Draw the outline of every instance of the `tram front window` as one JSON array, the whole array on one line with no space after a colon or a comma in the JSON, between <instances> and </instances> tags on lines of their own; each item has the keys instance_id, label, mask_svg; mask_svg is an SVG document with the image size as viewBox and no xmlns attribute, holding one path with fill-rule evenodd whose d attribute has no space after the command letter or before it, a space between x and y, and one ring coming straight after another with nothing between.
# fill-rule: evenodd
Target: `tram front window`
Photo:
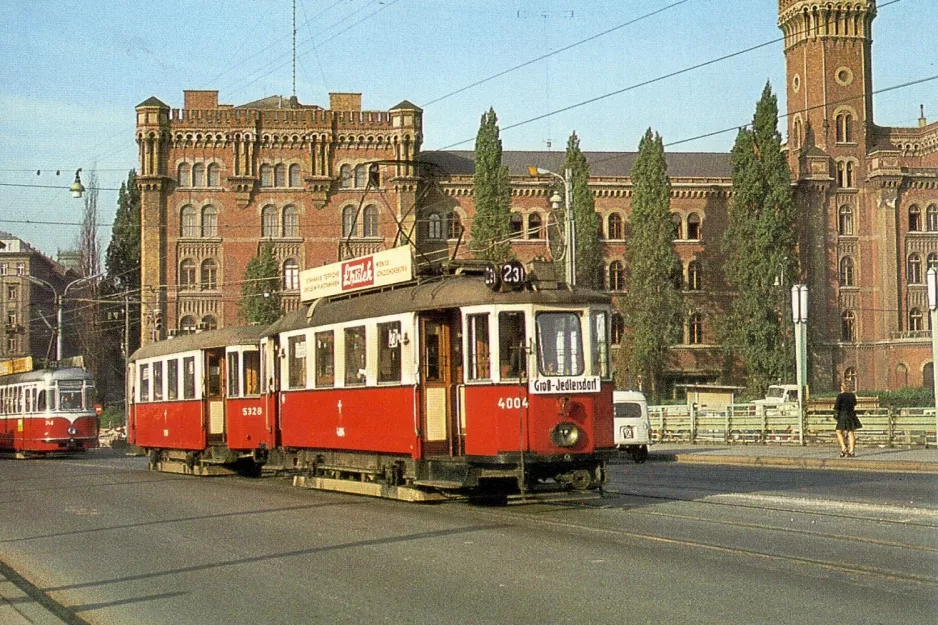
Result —
<instances>
[{"instance_id":1,"label":"tram front window","mask_svg":"<svg viewBox=\"0 0 938 625\"><path fill-rule=\"evenodd\" d=\"M64 387L60 385L59 388L59 401L60 409L64 411L76 411L82 409L82 389L80 388Z\"/></svg>"},{"instance_id":2,"label":"tram front window","mask_svg":"<svg viewBox=\"0 0 938 625\"><path fill-rule=\"evenodd\" d=\"M579 315L571 312L542 312L536 316L537 336L538 366L541 374L547 376L575 376L582 375L585 369L582 342L582 334Z\"/></svg>"}]
</instances>

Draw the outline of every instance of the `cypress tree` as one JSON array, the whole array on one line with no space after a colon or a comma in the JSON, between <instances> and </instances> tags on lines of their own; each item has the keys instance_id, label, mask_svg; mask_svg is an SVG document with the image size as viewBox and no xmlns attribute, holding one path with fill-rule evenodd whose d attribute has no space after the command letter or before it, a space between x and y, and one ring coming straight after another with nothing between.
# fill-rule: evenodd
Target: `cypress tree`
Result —
<instances>
[{"instance_id":1,"label":"cypress tree","mask_svg":"<svg viewBox=\"0 0 938 625\"><path fill-rule=\"evenodd\" d=\"M473 179L473 194L475 211L470 230L469 249L476 258L499 262L507 260L513 256L509 240L510 232L510 184L508 168L502 164L502 148L496 114L493 108L482 116L475 146L475 169Z\"/></svg>"},{"instance_id":2,"label":"cypress tree","mask_svg":"<svg viewBox=\"0 0 938 625\"><path fill-rule=\"evenodd\" d=\"M277 320L282 314L280 290L280 276L278 263L273 253L273 246L265 241L261 246L257 254L250 259L245 269L241 299L238 304L240 317L248 324L270 324Z\"/></svg>"},{"instance_id":3,"label":"cypress tree","mask_svg":"<svg viewBox=\"0 0 938 625\"><path fill-rule=\"evenodd\" d=\"M733 174L733 194L728 215L729 223L723 239L723 251L727 259L726 277L735 294L720 330L726 349L746 367L749 391L761 394L769 384L788 379L793 373L794 358L792 328L786 323L790 288L796 269L795 207L793 200L790 171L781 150L781 136L778 130L778 107L776 98L768 82L757 105L751 129L740 129L731 154Z\"/></svg>"},{"instance_id":4,"label":"cypress tree","mask_svg":"<svg viewBox=\"0 0 938 625\"><path fill-rule=\"evenodd\" d=\"M673 246L673 228L670 217L670 180L667 173L663 142L660 136L648 129L639 144L637 159L632 169L631 231L626 252L626 288L628 295L621 300L627 329L623 341L618 378L622 380L625 374L620 368L625 364L633 379L641 374L644 389L650 392L656 402L661 397L662 375L669 360L669 348L681 340L684 306L673 280L673 273L679 261Z\"/></svg>"},{"instance_id":5,"label":"cypress tree","mask_svg":"<svg viewBox=\"0 0 938 625\"><path fill-rule=\"evenodd\" d=\"M579 138L574 131L568 140L563 169L571 168L574 229L576 236L576 282L578 286L590 288L603 288L603 254L599 236L600 219L595 210L594 200L588 184L590 174L587 160L580 148Z\"/></svg>"}]
</instances>

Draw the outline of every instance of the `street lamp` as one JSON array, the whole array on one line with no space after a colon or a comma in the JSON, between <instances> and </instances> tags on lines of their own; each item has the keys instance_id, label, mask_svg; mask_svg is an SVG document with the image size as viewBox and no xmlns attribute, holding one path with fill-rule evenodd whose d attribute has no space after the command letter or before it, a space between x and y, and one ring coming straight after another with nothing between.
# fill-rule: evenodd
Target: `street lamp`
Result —
<instances>
[{"instance_id":1,"label":"street lamp","mask_svg":"<svg viewBox=\"0 0 938 625\"><path fill-rule=\"evenodd\" d=\"M932 364L933 372L933 390L935 397L936 419L936 442L938 442L938 270L934 267L930 267L926 273L926 277L927 293L930 316L932 350L933 360Z\"/></svg>"},{"instance_id":2,"label":"street lamp","mask_svg":"<svg viewBox=\"0 0 938 625\"><path fill-rule=\"evenodd\" d=\"M574 226L572 192L572 168L565 168L564 177L547 169L531 166L528 173L535 177L547 175L559 180L564 184L566 213L565 218L565 245L566 253L564 260L566 282L570 287L574 287L576 283L576 266L575 255L576 235ZM560 198L556 192L550 199L552 206L555 210L559 208Z\"/></svg>"},{"instance_id":3,"label":"street lamp","mask_svg":"<svg viewBox=\"0 0 938 625\"><path fill-rule=\"evenodd\" d=\"M807 387L807 349L808 287L803 284L794 284L791 289L792 316L795 331L796 367L796 381L799 390L798 395L800 429L802 434L800 442L804 445L805 392Z\"/></svg>"},{"instance_id":4,"label":"street lamp","mask_svg":"<svg viewBox=\"0 0 938 625\"><path fill-rule=\"evenodd\" d=\"M81 168L77 168L75 175L75 179L73 183L69 188L71 192L73 198L81 198L84 191L85 191L85 187L82 185L80 177Z\"/></svg>"}]
</instances>

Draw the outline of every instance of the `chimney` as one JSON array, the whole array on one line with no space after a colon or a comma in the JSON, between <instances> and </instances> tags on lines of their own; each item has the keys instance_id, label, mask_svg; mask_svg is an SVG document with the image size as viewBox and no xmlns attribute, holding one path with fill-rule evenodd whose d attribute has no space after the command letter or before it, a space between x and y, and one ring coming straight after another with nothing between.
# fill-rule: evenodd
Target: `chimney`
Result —
<instances>
[{"instance_id":1,"label":"chimney","mask_svg":"<svg viewBox=\"0 0 938 625\"><path fill-rule=\"evenodd\" d=\"M184 108L187 110L206 110L218 108L218 90L184 90Z\"/></svg>"},{"instance_id":2,"label":"chimney","mask_svg":"<svg viewBox=\"0 0 938 625\"><path fill-rule=\"evenodd\" d=\"M361 105L361 93L329 93L330 109L334 111L352 111L359 112L362 110Z\"/></svg>"},{"instance_id":3,"label":"chimney","mask_svg":"<svg viewBox=\"0 0 938 625\"><path fill-rule=\"evenodd\" d=\"M924 104L920 105L920 117L918 121L919 127L922 128L926 126L927 124L927 120L924 114Z\"/></svg>"}]
</instances>

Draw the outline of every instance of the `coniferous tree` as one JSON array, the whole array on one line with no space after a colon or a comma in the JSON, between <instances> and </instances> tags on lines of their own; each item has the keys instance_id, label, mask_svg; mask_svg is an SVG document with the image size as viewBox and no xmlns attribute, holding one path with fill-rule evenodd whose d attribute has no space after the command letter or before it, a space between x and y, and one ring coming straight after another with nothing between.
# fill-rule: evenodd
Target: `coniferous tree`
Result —
<instances>
[{"instance_id":1,"label":"coniferous tree","mask_svg":"<svg viewBox=\"0 0 938 625\"><path fill-rule=\"evenodd\" d=\"M279 318L282 313L279 283L280 279L278 263L273 253L273 246L269 243L262 243L257 255L251 258L245 269L241 300L238 302L240 316L247 324L270 324Z\"/></svg>"},{"instance_id":2,"label":"coniferous tree","mask_svg":"<svg viewBox=\"0 0 938 625\"><path fill-rule=\"evenodd\" d=\"M475 145L475 169L473 179L473 194L475 213L471 223L469 248L474 257L497 262L508 260L513 256L509 240L510 234L510 184L508 168L502 164L502 147L495 110L491 108L488 112L483 114Z\"/></svg>"},{"instance_id":3,"label":"coniferous tree","mask_svg":"<svg viewBox=\"0 0 938 625\"><path fill-rule=\"evenodd\" d=\"M585 157L580 148L579 139L575 132L569 137L564 162L564 169L571 168L572 187L571 192L572 197L574 229L576 236L575 252L576 266L576 282L578 286L597 289L603 287L603 254L599 236L600 219L596 213L592 193L588 186L589 176L589 166Z\"/></svg>"},{"instance_id":4,"label":"coniferous tree","mask_svg":"<svg viewBox=\"0 0 938 625\"><path fill-rule=\"evenodd\" d=\"M749 391L761 393L768 385L792 376L794 359L792 329L786 323L789 291L796 268L795 210L792 193L790 171L781 150L781 136L778 131L778 109L776 97L767 83L757 105L751 129L740 129L731 154L733 173L733 194L729 211L729 224L723 239L723 250L727 259L726 277L735 294L721 328L721 335L728 351L740 359L747 371Z\"/></svg>"},{"instance_id":5,"label":"coniferous tree","mask_svg":"<svg viewBox=\"0 0 938 625\"><path fill-rule=\"evenodd\" d=\"M685 307L673 281L674 268L679 261L673 246L673 228L670 217L670 186L662 138L649 129L640 141L637 159L632 170L631 230L626 255L626 289L629 295L621 300L627 330L622 342L618 376L620 383L626 375L621 367L626 366L634 384L641 375L643 390L650 392L656 402L660 398L662 375L669 359L669 348L680 341Z\"/></svg>"}]
</instances>

